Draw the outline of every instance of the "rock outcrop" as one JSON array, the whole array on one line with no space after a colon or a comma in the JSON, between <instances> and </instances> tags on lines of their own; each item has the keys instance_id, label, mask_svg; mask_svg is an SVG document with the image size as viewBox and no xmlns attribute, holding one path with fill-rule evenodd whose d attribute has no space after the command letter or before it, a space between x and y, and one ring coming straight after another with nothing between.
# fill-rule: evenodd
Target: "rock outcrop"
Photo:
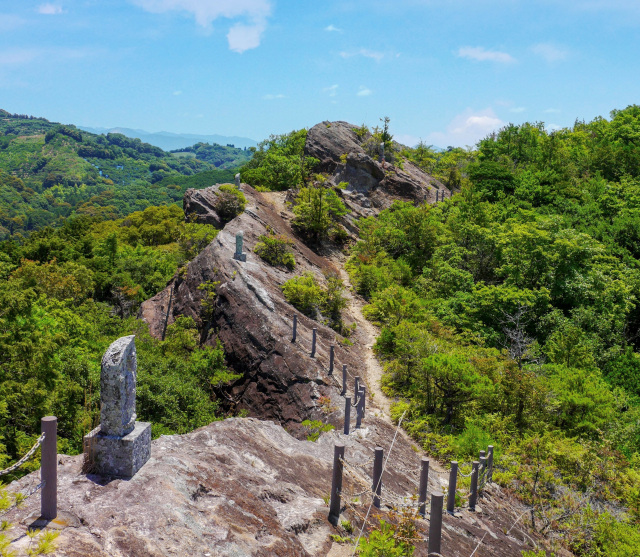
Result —
<instances>
[{"instance_id":1,"label":"rock outcrop","mask_svg":"<svg viewBox=\"0 0 640 557\"><path fill-rule=\"evenodd\" d=\"M444 192L446 198L452 194L443 184L408 161L403 161L402 167L389 163L383 163L378 156L371 156L366 147L370 138L369 134L360 135L356 133L357 127L345 122L337 122L323 122L311 128L308 133L305 146L305 155L316 158L320 161L317 171L329 174L331 182L336 185L343 181L349 183L344 196L358 213L358 206L367 209L372 206L381 209L390 206L394 200L398 200L435 203L436 191ZM364 210L363 215L370 214Z\"/></svg>"},{"instance_id":2,"label":"rock outcrop","mask_svg":"<svg viewBox=\"0 0 640 557\"><path fill-rule=\"evenodd\" d=\"M307 271L322 279L324 273L338 273L335 267L296 239L290 224L268 197L245 184L242 191L247 198L246 210L226 225L211 243L176 276L166 289L142 305L140 315L149 325L151 333L160 338L168 318L169 325L179 315L192 317L201 329L203 343L214 344L218 338L223 344L229 366L244 377L228 392L226 401L236 401L236 410L246 409L253 416L277 421L293 431L299 431L302 420L319 418L318 401L321 397L336 397L335 380L327 375L329 344L336 343L336 363L347 364L353 376L362 370L361 347L340 344L341 338L335 331L305 316L293 308L284 298L281 287L287 279ZM261 260L253 251L259 236L270 232L286 235L294 239L293 249L297 264L295 272L272 266ZM247 262L234 260L235 235L243 231ZM191 191L189 205L203 207L210 191L206 190ZM317 356L310 359L311 331L314 326L318 332ZM293 313L298 317L298 342L291 343ZM347 323L353 321L347 313L345 317Z\"/></svg>"},{"instance_id":3,"label":"rock outcrop","mask_svg":"<svg viewBox=\"0 0 640 557\"><path fill-rule=\"evenodd\" d=\"M218 213L216 208L218 201L218 185L202 190L190 189L186 191L183 200L183 208L186 218L191 219L195 218L198 223L212 225L217 228L222 228L225 222Z\"/></svg>"},{"instance_id":4,"label":"rock outcrop","mask_svg":"<svg viewBox=\"0 0 640 557\"><path fill-rule=\"evenodd\" d=\"M278 425L249 418L219 421L186 435L165 436L153 441L150 461L129 481L82 474L82 456L58 456L58 518L46 525L60 529L55 555L59 557L150 557L183 556L304 557L352 555L353 547L334 544L329 535L342 532L329 524L326 499L330 491L334 442L346 444L345 458L353 465L344 477L344 494L362 492L370 483L370 461L375 445L388 447L395 429L381 421L347 437L336 432L324 433L316 443L296 440ZM475 514L459 509L455 517L444 515L443 548L447 557L468 557L483 539L478 555L520 556L522 550L533 547L514 522L525 509L512 505L498 487L488 489ZM409 443L399 437L384 476L383 503L395 493L411 495L415 490L414 479L401 470L415 468L420 459ZM34 496L2 518L15 525L8 533L17 542L10 548L24 550L29 540L22 534L29 525L40 526L38 497ZM366 512L370 499L351 497L343 518L357 524ZM37 471L8 486L12 490L25 491L40 482ZM432 472L429 491L442 488L447 479ZM426 543L419 542L415 556L426 556ZM422 538L428 533L428 521L418 521Z\"/></svg>"}]
</instances>

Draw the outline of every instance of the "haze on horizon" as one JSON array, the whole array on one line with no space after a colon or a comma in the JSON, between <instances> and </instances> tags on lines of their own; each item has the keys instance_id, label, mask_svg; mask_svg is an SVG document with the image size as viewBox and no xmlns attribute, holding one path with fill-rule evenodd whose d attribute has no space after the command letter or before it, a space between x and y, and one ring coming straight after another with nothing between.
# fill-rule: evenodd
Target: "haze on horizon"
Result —
<instances>
[{"instance_id":1,"label":"haze on horizon","mask_svg":"<svg viewBox=\"0 0 640 557\"><path fill-rule=\"evenodd\" d=\"M469 146L507 122L542 121L551 129L572 125L576 118L589 120L638 102L638 60L640 3L629 0L510 0L466 0L328 1L318 5L272 0L115 0L106 4L94 0L13 2L0 0L0 108L82 126L138 128L153 132L236 135L258 140L330 119L377 125L381 116L389 116L396 139L411 146L420 140L440 146Z\"/></svg>"}]
</instances>

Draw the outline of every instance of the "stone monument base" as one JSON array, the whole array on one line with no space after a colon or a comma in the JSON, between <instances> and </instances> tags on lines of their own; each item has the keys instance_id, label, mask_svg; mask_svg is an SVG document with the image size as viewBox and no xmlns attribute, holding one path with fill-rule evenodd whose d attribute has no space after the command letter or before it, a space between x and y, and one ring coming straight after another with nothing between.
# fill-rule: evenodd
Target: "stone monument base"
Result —
<instances>
[{"instance_id":1,"label":"stone monument base","mask_svg":"<svg viewBox=\"0 0 640 557\"><path fill-rule=\"evenodd\" d=\"M87 473L114 476L124 478L131 478L149 460L151 449L151 424L144 422L136 422L133 431L123 437L103 434L100 425L83 438L85 460L85 469Z\"/></svg>"}]
</instances>

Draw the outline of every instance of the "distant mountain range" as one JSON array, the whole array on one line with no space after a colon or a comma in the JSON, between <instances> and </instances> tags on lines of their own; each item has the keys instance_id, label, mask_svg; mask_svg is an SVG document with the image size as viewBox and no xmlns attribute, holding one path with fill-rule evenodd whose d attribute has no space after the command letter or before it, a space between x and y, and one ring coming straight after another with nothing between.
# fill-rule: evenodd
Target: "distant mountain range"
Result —
<instances>
[{"instance_id":1,"label":"distant mountain range","mask_svg":"<svg viewBox=\"0 0 640 557\"><path fill-rule=\"evenodd\" d=\"M258 145L256 141L249 138L234 136L186 134L182 134L167 132L149 132L142 130L118 127L109 129L105 128L97 128L77 126L81 130L96 134L119 133L131 138L137 138L142 141L161 148L166 151L188 147L200 142L205 143L216 143L222 145L232 145L238 148L244 148Z\"/></svg>"}]
</instances>

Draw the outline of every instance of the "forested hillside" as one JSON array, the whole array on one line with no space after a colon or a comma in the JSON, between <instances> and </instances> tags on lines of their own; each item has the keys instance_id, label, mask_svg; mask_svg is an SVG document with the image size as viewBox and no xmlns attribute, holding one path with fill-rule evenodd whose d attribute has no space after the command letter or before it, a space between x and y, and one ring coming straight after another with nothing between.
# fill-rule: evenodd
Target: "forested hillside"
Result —
<instances>
[{"instance_id":1,"label":"forested hillside","mask_svg":"<svg viewBox=\"0 0 640 557\"><path fill-rule=\"evenodd\" d=\"M579 555L636 555L640 546L640 258L640 107L632 106L588 123L577 121L573 127L548 133L542 123L507 126L479 143L477 150L458 160L448 173L461 189L459 194L433 207L399 203L375 217L360 221L361 241L353 249L348 268L359 292L370 300L367 316L383 328L375 348L385 363L387 393L402 398L395 411L409 410L407 428L430 452L446 459L474 460L480 448L491 442L497 447L499 472L493 476L531 506L531 525ZM429 169L437 160L437 155L424 146L404 153Z\"/></svg>"},{"instance_id":2,"label":"forested hillside","mask_svg":"<svg viewBox=\"0 0 640 557\"><path fill-rule=\"evenodd\" d=\"M192 146L171 151L174 156L190 158L194 158L211 164L218 168L223 169L236 168L244 164L251 158L252 150L248 149L236 148L228 145L226 146L199 142Z\"/></svg>"},{"instance_id":3,"label":"forested hillside","mask_svg":"<svg viewBox=\"0 0 640 557\"><path fill-rule=\"evenodd\" d=\"M162 289L180 266L193 257L214 238L217 231L211 226L185 222L182 209L174 205L148 208L118 220L102 220L98 217L83 215L68 219L57 229L45 228L32 234L27 241L0 243L0 467L23 453L39 434L41 416L53 414L59 417L59 452L73 454L81 450L82 438L99 420L100 361L103 353L116 337L135 333L139 356L137 409L139 417L153 423L154 437L164 433L183 433L218 419L219 410L214 391L233 377L225 367L223 350L219 347L199 347L199 334L192 319L182 318L167 328L165 341L151 339L145 325L135 317L139 303Z\"/></svg>"},{"instance_id":4,"label":"forested hillside","mask_svg":"<svg viewBox=\"0 0 640 557\"><path fill-rule=\"evenodd\" d=\"M107 218L117 218L147 207L181 202L187 182L183 178L207 171L207 181L202 187L218 182L232 181L233 171L218 169L219 164L205 162L192 157L178 157L137 139L130 139L121 134L94 135L71 126L60 125L44 119L12 114L0 109L0 240L16 233L26 234L47 225L59 224L59 220L73 214L98 215ZM233 152L232 160L240 150L216 145L220 157L229 152ZM202 183L202 175L195 183Z\"/></svg>"},{"instance_id":5,"label":"forested hillside","mask_svg":"<svg viewBox=\"0 0 640 557\"><path fill-rule=\"evenodd\" d=\"M631 106L605 117L551 132L541 123L510 125L479 142L475 150L452 149L441 152L424 145L409 150L393 143L386 129L357 128L375 146L385 141L389 173L411 160L455 193L437 204L398 202L375 216L358 220L359 240L351 245L340 221L348 211L340 199L346 185L312 173L319 161L304 156L306 129L263 141L242 170L243 180L264 190L292 189L293 228L314 249L325 255L339 249L349 251L347 269L356 291L369 302L364 314L382 330L374 348L385 366L384 390L396 399L395 416L405 415L404 427L432 456L469 462L488 444L496 446L496 481L532 509L522 521L578 556L630 557L639 554L640 527L640 106ZM161 290L178 269L208 243L217 232L209 226L186 222L176 206L147 207L179 200L188 186L201 187L214 183L218 170L189 175L207 165L192 158L180 159L119 137L93 136L36 119L4 117L14 127L0 141L0 175L3 211L21 209L1 217L7 239L0 244L0 444L0 466L22 454L37 436L39 417L48 412L60 416L62 452L75 450L97 414L100 355L113 338L135 330L140 353L139 415L154 422L154 433L188 431L217 417L216 389L234 378L225 366L222 348L203 348L194 321L182 317L169 327L164 342L150 338L144 326L132 317L139 303ZM304 275L286 282L313 311L322 313L328 295ZM266 238L286 253L287 237ZM134 180L117 185L130 166ZM71 214L56 228L41 226ZM344 303L336 286L336 308Z\"/></svg>"}]
</instances>

